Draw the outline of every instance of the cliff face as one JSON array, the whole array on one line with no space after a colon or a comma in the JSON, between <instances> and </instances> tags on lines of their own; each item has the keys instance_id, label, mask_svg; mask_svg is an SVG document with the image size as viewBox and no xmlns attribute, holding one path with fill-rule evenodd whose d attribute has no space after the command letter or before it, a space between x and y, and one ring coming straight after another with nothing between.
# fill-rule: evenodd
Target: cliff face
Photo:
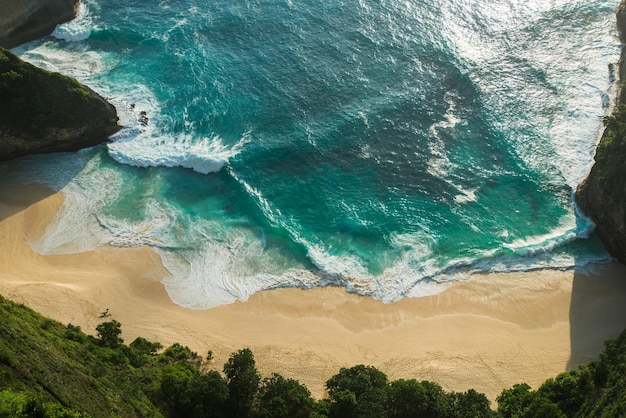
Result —
<instances>
[{"instance_id":1,"label":"cliff face","mask_svg":"<svg viewBox=\"0 0 626 418\"><path fill-rule=\"evenodd\" d=\"M78 0L1 0L0 5L0 46L7 48L12 48L18 45L50 34L58 24L74 19L79 4Z\"/></svg>"},{"instance_id":2,"label":"cliff face","mask_svg":"<svg viewBox=\"0 0 626 418\"><path fill-rule=\"evenodd\" d=\"M606 128L596 150L595 163L588 177L578 188L576 194L576 201L580 209L596 223L596 233L603 242L610 253L622 263L626 264L626 89L622 85L618 99L618 104L612 116L605 120ZM626 43L626 0L623 0L618 10L617 17L617 23L622 43ZM626 74L626 52L623 48L620 60L620 82L624 83Z\"/></svg>"},{"instance_id":3,"label":"cliff face","mask_svg":"<svg viewBox=\"0 0 626 418\"><path fill-rule=\"evenodd\" d=\"M115 108L96 93L69 77L43 70L23 61L7 50L0 48L0 122L0 161L36 153L72 151L105 142L109 136L120 129Z\"/></svg>"}]
</instances>

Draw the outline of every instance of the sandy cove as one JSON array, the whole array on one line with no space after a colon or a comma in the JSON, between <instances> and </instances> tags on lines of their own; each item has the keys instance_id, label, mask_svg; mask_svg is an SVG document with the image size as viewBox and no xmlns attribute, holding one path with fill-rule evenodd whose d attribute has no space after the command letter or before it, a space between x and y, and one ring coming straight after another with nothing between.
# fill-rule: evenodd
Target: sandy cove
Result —
<instances>
[{"instance_id":1,"label":"sandy cove","mask_svg":"<svg viewBox=\"0 0 626 418\"><path fill-rule=\"evenodd\" d=\"M158 256L148 248L124 249L110 247L75 255L42 256L32 251L27 242L38 238L63 201L63 196L44 187L17 185L0 189L0 294L62 322L81 326L86 332L93 333L100 313L107 309L122 323L123 337L127 343L140 336L168 345L174 342L185 344L204 357L209 349L214 353L213 367L219 370L232 352L243 347L252 348L259 369L264 376L276 372L303 382L317 398L324 397L324 382L342 367L364 364L376 366L392 379L413 378L437 382L448 390L463 391L472 388L485 393L492 400L505 388L522 381L536 387L544 380L596 357L601 350L605 339L615 337L626 327L626 267L616 263L579 271L558 271L546 270L517 274L476 275L438 295L417 299L407 299L387 305L369 298L347 293L341 288L281 289L257 293L248 300L204 311L194 311L172 304L160 280L167 276Z\"/></svg>"}]
</instances>

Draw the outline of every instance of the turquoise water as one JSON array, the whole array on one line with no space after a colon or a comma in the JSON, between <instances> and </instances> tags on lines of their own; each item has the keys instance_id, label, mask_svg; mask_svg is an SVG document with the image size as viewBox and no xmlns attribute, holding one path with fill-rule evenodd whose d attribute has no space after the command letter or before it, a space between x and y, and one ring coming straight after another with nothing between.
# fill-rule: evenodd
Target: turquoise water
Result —
<instances>
[{"instance_id":1,"label":"turquoise water","mask_svg":"<svg viewBox=\"0 0 626 418\"><path fill-rule=\"evenodd\" d=\"M77 19L56 29L52 36L15 49L20 56L36 64L77 77L116 105L125 128L106 145L76 154L55 157L66 170L66 204L35 248L42 253L80 252L106 245L155 247L172 276L163 280L174 302L197 310L244 299L254 292L273 287L335 285L388 302L431 294L477 271L521 271L539 268L569 268L609 259L591 231L593 225L574 211L572 193L589 169L611 86L608 66L618 60L619 46L613 21L618 0L497 1L275 0L166 0L148 5L136 1L85 0ZM149 123L140 123L144 111Z\"/></svg>"}]
</instances>

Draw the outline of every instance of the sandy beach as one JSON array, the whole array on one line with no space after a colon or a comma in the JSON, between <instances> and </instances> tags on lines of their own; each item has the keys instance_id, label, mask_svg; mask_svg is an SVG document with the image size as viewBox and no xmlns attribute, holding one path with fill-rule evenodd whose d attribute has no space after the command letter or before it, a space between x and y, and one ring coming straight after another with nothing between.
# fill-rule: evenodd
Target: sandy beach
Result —
<instances>
[{"instance_id":1,"label":"sandy beach","mask_svg":"<svg viewBox=\"0 0 626 418\"><path fill-rule=\"evenodd\" d=\"M342 288L280 289L256 294L247 301L203 311L194 311L177 306L170 301L161 282L167 275L158 256L148 248L126 249L110 248L74 255L41 256L30 249L28 242L38 237L63 201L63 196L44 187L17 185L0 189L0 294L30 307L63 323L73 323L91 334L99 322L98 315L106 309L122 323L123 337L127 343L139 335L168 345L174 342L185 344L204 357L209 349L214 353L213 367L220 370L232 351L246 347L252 348L259 369L264 376L277 372L305 383L315 397L324 397L324 382L342 367L360 364L374 365L391 378L412 378L437 382L447 390L464 391L470 388L483 392L492 400L505 388L522 381L536 387L545 379L597 357L605 339L617 336L626 326L626 268L618 264L595 266L584 271L537 271L519 274L476 275L436 296L405 300L387 305L369 298L346 293Z\"/></svg>"}]
</instances>

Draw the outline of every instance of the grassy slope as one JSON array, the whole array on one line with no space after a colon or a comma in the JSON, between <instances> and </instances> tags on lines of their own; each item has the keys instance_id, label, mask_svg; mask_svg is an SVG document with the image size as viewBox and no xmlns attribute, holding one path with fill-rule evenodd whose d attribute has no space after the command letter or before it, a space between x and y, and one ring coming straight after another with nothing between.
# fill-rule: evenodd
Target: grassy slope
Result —
<instances>
[{"instance_id":1,"label":"grassy slope","mask_svg":"<svg viewBox=\"0 0 626 418\"><path fill-rule=\"evenodd\" d=\"M100 346L95 338L89 337L75 329L46 318L23 306L0 298L0 390L8 389L25 392L41 398L45 402L54 402L77 411L85 411L94 416L161 416L142 390L143 384L154 381L156 372L152 367L134 368L119 351Z\"/></svg>"},{"instance_id":2,"label":"grassy slope","mask_svg":"<svg viewBox=\"0 0 626 418\"><path fill-rule=\"evenodd\" d=\"M79 126L101 111L102 103L93 99L88 91L82 85L72 78L43 70L23 61L6 49L0 48L0 100L3 105L3 110L0 115L0 126L12 126L21 130L43 130L50 127L72 127Z\"/></svg>"}]
</instances>

